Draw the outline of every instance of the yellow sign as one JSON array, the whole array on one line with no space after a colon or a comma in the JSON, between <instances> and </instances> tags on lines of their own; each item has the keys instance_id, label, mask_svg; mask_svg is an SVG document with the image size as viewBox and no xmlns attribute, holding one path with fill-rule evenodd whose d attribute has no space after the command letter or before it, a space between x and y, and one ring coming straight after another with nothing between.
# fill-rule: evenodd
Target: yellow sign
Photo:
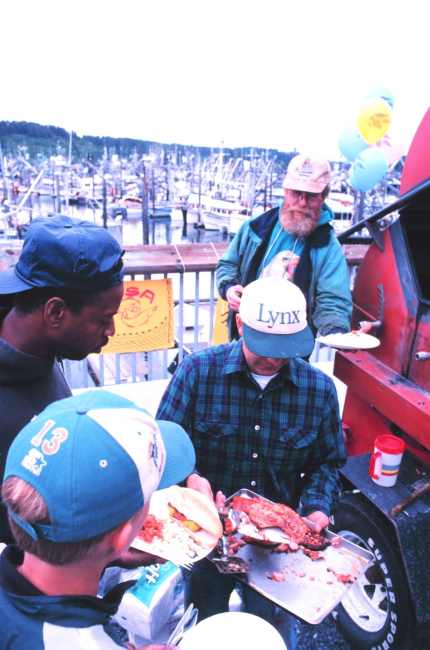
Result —
<instances>
[{"instance_id":1,"label":"yellow sign","mask_svg":"<svg viewBox=\"0 0 430 650\"><path fill-rule=\"evenodd\" d=\"M171 279L162 279L158 280L132 281L124 282L124 296L120 305L119 310L115 317L115 334L109 339L109 343L102 349L102 354L122 353L157 350L174 347L173 294L172 283Z\"/></svg>"},{"instance_id":2,"label":"yellow sign","mask_svg":"<svg viewBox=\"0 0 430 650\"><path fill-rule=\"evenodd\" d=\"M228 303L220 297L218 298L217 307L215 321L212 337L212 345L217 345L227 343L229 339L228 338L227 318L228 316Z\"/></svg>"}]
</instances>

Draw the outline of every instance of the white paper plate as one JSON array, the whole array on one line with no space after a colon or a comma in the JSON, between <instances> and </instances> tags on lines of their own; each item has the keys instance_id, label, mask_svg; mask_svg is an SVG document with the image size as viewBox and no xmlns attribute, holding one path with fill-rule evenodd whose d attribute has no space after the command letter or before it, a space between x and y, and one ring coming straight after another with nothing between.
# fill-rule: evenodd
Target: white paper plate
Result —
<instances>
[{"instance_id":1,"label":"white paper plate","mask_svg":"<svg viewBox=\"0 0 430 650\"><path fill-rule=\"evenodd\" d=\"M375 337L368 334L352 331L354 332L331 334L317 338L316 341L330 347L341 349L348 349L361 350L374 348L380 345L380 341Z\"/></svg>"},{"instance_id":2,"label":"white paper plate","mask_svg":"<svg viewBox=\"0 0 430 650\"><path fill-rule=\"evenodd\" d=\"M166 538L162 539L155 537L152 543L146 542L137 536L131 545L132 547L163 558L171 561L176 564L181 565L185 563L192 563L205 557L211 552L212 548L204 548L192 541L183 527L178 525L176 521L171 518L167 505L170 488L158 491L152 495L151 500L149 514L153 514L157 519L164 521L167 532ZM185 488L181 488L193 493L198 498L218 516L216 508L213 502L199 492ZM196 553L195 557L190 556L190 549L186 546L187 537L192 548Z\"/></svg>"}]
</instances>

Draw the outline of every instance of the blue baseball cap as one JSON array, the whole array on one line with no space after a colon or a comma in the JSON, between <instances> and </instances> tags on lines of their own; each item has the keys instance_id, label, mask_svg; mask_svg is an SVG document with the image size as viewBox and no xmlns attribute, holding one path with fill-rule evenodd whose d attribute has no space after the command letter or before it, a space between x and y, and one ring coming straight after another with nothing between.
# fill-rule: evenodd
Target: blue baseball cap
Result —
<instances>
[{"instance_id":1,"label":"blue baseball cap","mask_svg":"<svg viewBox=\"0 0 430 650\"><path fill-rule=\"evenodd\" d=\"M123 282L124 272L120 261L124 252L111 234L102 227L91 222L72 218L67 216L57 216L52 218L38 217L31 222L26 234L21 254L16 265L0 273L0 294L11 294L42 287L59 287L80 291L94 291L107 289Z\"/></svg>"},{"instance_id":2,"label":"blue baseball cap","mask_svg":"<svg viewBox=\"0 0 430 650\"><path fill-rule=\"evenodd\" d=\"M22 430L12 443L7 457L4 481L10 477L19 477L32 486L44 499L50 514L51 525L45 525L24 521L16 514L9 511L14 520L35 539L44 538L57 542L73 542L85 540L108 531L134 516L148 501L155 490L169 487L183 480L193 471L195 464L195 452L189 436L178 424L166 421L155 421L146 411L127 399L102 390L92 390L51 404Z\"/></svg>"}]
</instances>

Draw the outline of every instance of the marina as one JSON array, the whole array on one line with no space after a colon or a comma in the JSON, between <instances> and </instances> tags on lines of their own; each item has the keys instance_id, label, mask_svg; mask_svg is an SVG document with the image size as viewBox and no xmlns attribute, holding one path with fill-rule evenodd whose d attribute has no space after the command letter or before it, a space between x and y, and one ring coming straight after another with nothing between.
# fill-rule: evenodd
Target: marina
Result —
<instances>
[{"instance_id":1,"label":"marina","mask_svg":"<svg viewBox=\"0 0 430 650\"><path fill-rule=\"evenodd\" d=\"M232 180L224 172L218 155L204 176L199 166L189 177L182 168L140 161L141 171L133 176L130 161L124 161L115 174L105 170L114 169L106 160L98 169L89 183L85 176L76 174L72 184L70 168L66 165L51 179L48 172L36 169L26 185L3 182L3 209L4 239L0 247L0 264L7 267L16 262L30 220L38 216L51 216L62 213L102 225L111 233L124 249L125 281L132 282L166 280L171 282L173 299L174 347L122 353L92 354L82 361L64 360L65 376L76 395L93 387L130 398L153 414L172 374L185 356L212 346L218 298L215 282L215 270L219 259L227 249L232 237L245 221L280 203L283 199L282 180L284 173L266 175L264 191L256 192L249 173ZM365 209L367 204L348 187L342 187L335 169L334 187L327 200L335 216L333 226L338 236L345 235L344 252L348 264L349 282L353 287L356 271L369 248L369 236L360 231L358 238L347 239L358 208ZM334 350L317 343L310 362L328 374L333 375ZM319 615L303 619L319 624L329 612L331 605L322 611L316 594L312 607ZM342 411L346 392L346 383L334 378ZM172 626L183 610L179 609L169 619L162 633ZM241 609L242 603L239 594L233 593L232 609ZM254 187L252 201L246 202L246 188ZM344 593L339 590L332 604L334 608ZM80 178L80 189L76 191L76 179ZM267 586L265 578L262 583L264 592ZM297 626L304 631L304 623Z\"/></svg>"},{"instance_id":2,"label":"marina","mask_svg":"<svg viewBox=\"0 0 430 650\"><path fill-rule=\"evenodd\" d=\"M130 354L92 355L84 362L65 361L66 376L74 388L109 385L166 379L186 353L210 346L218 295L215 286L215 270L218 259L226 249L232 237L246 220L283 201L282 182L285 170L266 155L258 157L251 151L250 160L229 158L221 151L204 160L198 156L181 163L171 151L158 148L140 160L133 156L128 160L122 160L115 154L97 164L93 162L69 164L66 155L60 153L40 169L21 157L14 159L2 156L3 175L0 190L3 194L0 232L0 255L4 265L12 264L22 244L30 219L40 216L52 216L59 213L94 222L107 228L125 250L126 280L171 277L173 283L176 348ZM343 169L334 169L333 190L327 200L335 215L333 226L338 234L351 224L355 202L351 193L338 191L344 187ZM345 248L351 280L370 241L366 240L359 245L347 244ZM313 360L317 362L331 362L331 351L317 344Z\"/></svg>"},{"instance_id":3,"label":"marina","mask_svg":"<svg viewBox=\"0 0 430 650\"><path fill-rule=\"evenodd\" d=\"M222 150L203 159L199 154L181 162L172 150L155 147L153 152L141 158L135 155L125 160L114 154L96 163L91 160L78 161L62 152L42 162L30 163L25 155L15 157L0 150L2 179L0 185L0 236L5 239L22 238L31 219L39 215L66 214L92 220L109 228L115 223L128 224L123 230L124 245L150 243L150 229L152 233L151 243L156 243L156 229L149 222L159 221L164 224L171 218L172 234L166 229L166 242L177 241L176 224L182 222L182 237L195 241L210 240L205 235L188 232L194 228L221 233L225 237L233 237L244 222L283 202L284 195L282 186L286 165L278 163L266 153L257 155L252 148L249 158L234 157ZM336 162L333 166L332 188L327 203L334 213L333 227L338 234L362 217L396 198L398 191L398 172L392 172L384 187L364 197L350 186L343 166ZM138 226L127 227L129 222L142 222L141 237Z\"/></svg>"}]
</instances>

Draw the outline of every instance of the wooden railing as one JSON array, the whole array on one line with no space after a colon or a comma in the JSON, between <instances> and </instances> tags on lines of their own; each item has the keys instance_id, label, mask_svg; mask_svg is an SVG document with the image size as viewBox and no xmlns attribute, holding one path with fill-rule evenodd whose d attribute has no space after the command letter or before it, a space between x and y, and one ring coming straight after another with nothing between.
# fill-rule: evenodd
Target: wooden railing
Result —
<instances>
[{"instance_id":1,"label":"wooden railing","mask_svg":"<svg viewBox=\"0 0 430 650\"><path fill-rule=\"evenodd\" d=\"M228 247L229 242L155 245L124 247L125 279L156 279L160 277L171 277L173 282L173 290L177 313L174 318L178 321L176 342L178 349L155 352L148 352L111 355L92 355L83 362L65 362L67 377L73 388L86 387L93 384L100 385L168 378L168 368L177 365L187 353L210 345L217 297L215 281L215 271L218 260ZM361 262L368 246L347 246L344 249L349 271L353 272ZM185 322L190 315L183 311L194 304L192 330L191 341L184 341ZM202 341L199 335L200 318L202 314L202 306L208 314L207 340ZM319 345L315 354L319 355Z\"/></svg>"}]
</instances>

